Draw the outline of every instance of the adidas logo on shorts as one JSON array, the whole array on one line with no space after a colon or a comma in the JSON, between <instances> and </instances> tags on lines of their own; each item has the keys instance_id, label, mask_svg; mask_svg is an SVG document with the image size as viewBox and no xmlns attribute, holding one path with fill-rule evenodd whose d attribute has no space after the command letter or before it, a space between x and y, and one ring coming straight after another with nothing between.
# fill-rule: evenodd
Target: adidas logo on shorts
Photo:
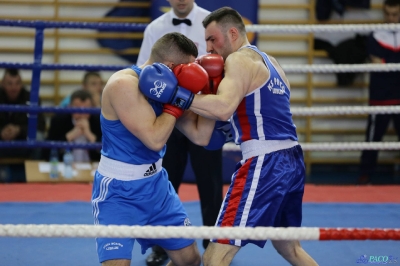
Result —
<instances>
[{"instance_id":1,"label":"adidas logo on shorts","mask_svg":"<svg viewBox=\"0 0 400 266\"><path fill-rule=\"evenodd\" d=\"M149 168L144 174L144 176L149 176L154 174L157 173L157 169L155 164L153 163Z\"/></svg>"}]
</instances>

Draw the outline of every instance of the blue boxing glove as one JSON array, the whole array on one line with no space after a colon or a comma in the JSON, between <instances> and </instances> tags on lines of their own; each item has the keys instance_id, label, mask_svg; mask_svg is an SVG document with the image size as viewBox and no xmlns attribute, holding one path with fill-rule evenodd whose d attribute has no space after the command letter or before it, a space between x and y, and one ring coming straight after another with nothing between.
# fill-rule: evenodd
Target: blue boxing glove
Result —
<instances>
[{"instance_id":1,"label":"blue boxing glove","mask_svg":"<svg viewBox=\"0 0 400 266\"><path fill-rule=\"evenodd\" d=\"M214 150L221 149L225 143L232 141L233 141L233 135L231 131L231 126L229 121L217 121L215 124L214 130L211 136L209 144L207 146L203 147L208 150Z\"/></svg>"},{"instance_id":2,"label":"blue boxing glove","mask_svg":"<svg viewBox=\"0 0 400 266\"><path fill-rule=\"evenodd\" d=\"M145 67L144 67L139 77L139 88L144 95L153 100L159 102L163 103L167 103L185 110L189 108L194 98L194 94L190 91L182 87L178 86L178 82L173 72L166 65L159 63L154 63Z\"/></svg>"}]
</instances>

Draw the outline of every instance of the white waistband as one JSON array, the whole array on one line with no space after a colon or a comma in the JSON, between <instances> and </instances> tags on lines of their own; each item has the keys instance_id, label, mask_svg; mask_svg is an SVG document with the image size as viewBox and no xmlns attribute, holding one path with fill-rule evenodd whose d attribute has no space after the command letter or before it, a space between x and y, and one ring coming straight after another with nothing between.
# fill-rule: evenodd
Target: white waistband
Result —
<instances>
[{"instance_id":1,"label":"white waistband","mask_svg":"<svg viewBox=\"0 0 400 266\"><path fill-rule=\"evenodd\" d=\"M288 140L248 140L250 141L242 142L241 147L243 159L247 159L252 157L261 155L266 154L280 150L287 149L295 146L298 145L298 141Z\"/></svg>"},{"instance_id":2,"label":"white waistband","mask_svg":"<svg viewBox=\"0 0 400 266\"><path fill-rule=\"evenodd\" d=\"M125 181L136 180L145 178L150 177L162 170L162 159L160 159L156 162L152 164L147 164L135 165L126 163L108 158L102 155L99 163L97 171L104 176L105 176L119 180Z\"/></svg>"}]
</instances>

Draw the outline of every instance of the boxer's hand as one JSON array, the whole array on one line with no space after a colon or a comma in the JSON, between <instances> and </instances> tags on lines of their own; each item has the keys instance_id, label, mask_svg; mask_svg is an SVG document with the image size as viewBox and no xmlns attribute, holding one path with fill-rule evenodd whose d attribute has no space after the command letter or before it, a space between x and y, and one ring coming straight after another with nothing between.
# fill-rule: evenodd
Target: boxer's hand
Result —
<instances>
[{"instance_id":1,"label":"boxer's hand","mask_svg":"<svg viewBox=\"0 0 400 266\"><path fill-rule=\"evenodd\" d=\"M196 94L203 89L208 85L208 80L209 78L207 72L199 64L195 63L191 63L187 64L182 64L178 65L173 69L173 73L174 73L178 81L178 85L183 87L187 89Z\"/></svg>"},{"instance_id":2,"label":"boxer's hand","mask_svg":"<svg viewBox=\"0 0 400 266\"><path fill-rule=\"evenodd\" d=\"M204 147L205 149L210 150L214 150L221 149L225 143L233 141L233 135L231 131L231 127L230 122L226 121L216 121L213 133L212 134L208 145Z\"/></svg>"},{"instance_id":3,"label":"boxer's hand","mask_svg":"<svg viewBox=\"0 0 400 266\"><path fill-rule=\"evenodd\" d=\"M204 68L208 74L209 78L209 84L202 91L202 93L207 94L216 94L219 85L223 77L224 69L224 62L223 57L217 54L207 54L201 56L196 59L196 62Z\"/></svg>"},{"instance_id":4,"label":"boxer's hand","mask_svg":"<svg viewBox=\"0 0 400 266\"><path fill-rule=\"evenodd\" d=\"M178 81L172 71L166 65L159 63L154 63L145 67L144 67L139 77L139 88L142 93L149 98L156 101L163 103L168 103L174 106L179 107L183 109L188 109L193 101L194 95L192 92L182 87L178 86Z\"/></svg>"}]
</instances>

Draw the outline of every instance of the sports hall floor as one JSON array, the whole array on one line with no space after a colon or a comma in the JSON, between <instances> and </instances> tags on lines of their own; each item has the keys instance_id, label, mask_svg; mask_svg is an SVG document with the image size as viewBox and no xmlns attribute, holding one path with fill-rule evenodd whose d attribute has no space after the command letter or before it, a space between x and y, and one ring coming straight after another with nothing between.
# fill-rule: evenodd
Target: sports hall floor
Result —
<instances>
[{"instance_id":1,"label":"sports hall floor","mask_svg":"<svg viewBox=\"0 0 400 266\"><path fill-rule=\"evenodd\" d=\"M312 227L329 227L400 228L400 185L339 186L306 184L303 213L303 226ZM91 207L90 202L91 184L1 184L0 189L0 224L92 224ZM65 266L75 266L98 265L94 239L88 238L10 238L0 237L0 266L46 266L50 265ZM316 260L321 265L333 266L350 265L361 265L357 261L362 255L373 256L390 256L397 258L397 262L390 265L400 265L400 241L302 241L302 245ZM250 245L242 249L232 263L233 266L279 265L289 265L275 251L269 241L263 249ZM179 192L193 225L201 225L201 218L196 185L184 184ZM133 252L131 265L145 265L145 259L150 250L142 256L136 243ZM204 252L199 239L198 244L200 251Z\"/></svg>"}]
</instances>

